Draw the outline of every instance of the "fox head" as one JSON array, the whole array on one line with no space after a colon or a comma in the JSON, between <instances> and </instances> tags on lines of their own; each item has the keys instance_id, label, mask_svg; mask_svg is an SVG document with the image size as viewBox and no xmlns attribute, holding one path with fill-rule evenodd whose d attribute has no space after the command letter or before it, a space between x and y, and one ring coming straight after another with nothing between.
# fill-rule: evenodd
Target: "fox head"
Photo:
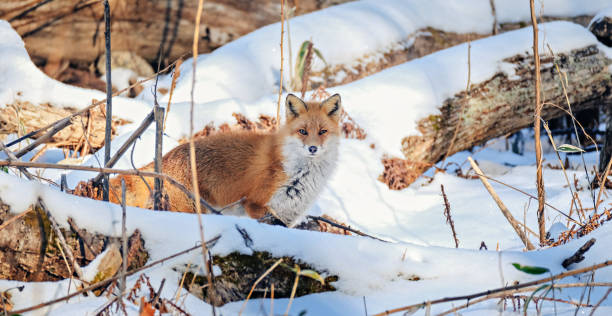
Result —
<instances>
[{"instance_id":1,"label":"fox head","mask_svg":"<svg viewBox=\"0 0 612 316\"><path fill-rule=\"evenodd\" d=\"M342 110L341 103L341 99L339 94L335 94L327 99L320 103L314 102L305 102L293 94L289 94L286 99L286 121L285 130L289 137L286 144L290 146L292 151L301 156L310 157L314 158L324 154L331 148L337 146L340 133L340 129L339 122Z\"/></svg>"}]
</instances>

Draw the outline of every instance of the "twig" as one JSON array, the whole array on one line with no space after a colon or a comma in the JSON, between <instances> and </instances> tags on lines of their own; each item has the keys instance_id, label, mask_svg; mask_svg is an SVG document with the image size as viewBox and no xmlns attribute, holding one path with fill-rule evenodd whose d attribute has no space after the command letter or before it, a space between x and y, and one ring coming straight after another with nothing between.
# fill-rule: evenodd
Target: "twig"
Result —
<instances>
[{"instance_id":1,"label":"twig","mask_svg":"<svg viewBox=\"0 0 612 316\"><path fill-rule=\"evenodd\" d=\"M165 284L166 278L162 279L160 286L157 292L156 293L154 298L152 299L151 304L155 306L157 303L161 294L161 292Z\"/></svg>"},{"instance_id":2,"label":"twig","mask_svg":"<svg viewBox=\"0 0 612 316\"><path fill-rule=\"evenodd\" d=\"M14 311L11 312L14 314L20 314L35 310L61 302L66 301L71 298L109 284L121 278L121 275L117 275L113 277L102 281L101 281L75 292L60 298L41 303L30 307ZM141 267L133 270L127 273L126 276L130 276L134 274L150 268L164 262L197 249L201 249L201 245L197 245L182 251L178 252L167 257L163 258ZM209 247L212 247L218 240L222 236L218 235L208 241Z\"/></svg>"},{"instance_id":3,"label":"twig","mask_svg":"<svg viewBox=\"0 0 612 316\"><path fill-rule=\"evenodd\" d=\"M513 186L496 179L481 173L479 174L477 173L478 176L480 176L484 177L489 180L509 188L525 195L537 201L537 197ZM545 205L556 211L567 218L569 220L581 227L583 227L583 225L579 222L575 220L564 212L559 209L551 204L545 203Z\"/></svg>"},{"instance_id":4,"label":"twig","mask_svg":"<svg viewBox=\"0 0 612 316\"><path fill-rule=\"evenodd\" d=\"M157 105L153 109L156 124L155 143L155 152L154 169L156 173L162 173L162 151L163 133L163 129L164 109ZM153 196L154 200L154 210L160 210L163 208L162 201L164 199L163 194L163 182L161 178L155 178L154 183L154 192Z\"/></svg>"},{"instance_id":5,"label":"twig","mask_svg":"<svg viewBox=\"0 0 612 316\"><path fill-rule=\"evenodd\" d=\"M604 201L601 200L601 196L605 188L607 179L610 174L611 169L612 165L612 158L611 158L602 177L600 181L600 187L597 198L596 209L595 208L596 212L600 203Z\"/></svg>"},{"instance_id":6,"label":"twig","mask_svg":"<svg viewBox=\"0 0 612 316\"><path fill-rule=\"evenodd\" d=\"M105 168L76 165L68 165L45 163L37 163L17 161L0 161L0 166L12 166L20 168L27 171L24 167L33 168L42 168L55 169L70 170L91 171L112 174L118 174L140 176L147 177L162 178L178 188L179 189L195 202L196 200L192 192L188 190L185 186L166 174L160 174L153 172L141 171L137 169L124 170L120 169ZM215 214L220 214L220 212L202 198L200 198L200 204Z\"/></svg>"},{"instance_id":7,"label":"twig","mask_svg":"<svg viewBox=\"0 0 612 316\"><path fill-rule=\"evenodd\" d=\"M104 165L106 166L110 160L111 154L111 149L110 145L111 141L112 115L112 92L111 69L111 35L110 22L110 8L109 1L105 0L104 3L105 36L105 45L106 51L105 50L106 61L106 111L105 140ZM103 185L103 201L109 201L109 179L108 175L105 175Z\"/></svg>"},{"instance_id":8,"label":"twig","mask_svg":"<svg viewBox=\"0 0 612 316\"><path fill-rule=\"evenodd\" d=\"M479 298L492 295L530 287L544 283L587 272L592 271L612 265L612 260L607 260L607 261L583 268L560 273L549 277L529 282L506 287L498 288L484 291L468 295L450 297L429 301L432 305L442 303L461 300L467 300L471 302L470 305L479 302L471 299ZM381 316L388 315L425 306L427 302L421 302L423 303L414 304L382 312L374 315L375 316ZM555 288L560 284L554 284Z\"/></svg>"},{"instance_id":9,"label":"twig","mask_svg":"<svg viewBox=\"0 0 612 316\"><path fill-rule=\"evenodd\" d=\"M451 216L450 209L450 205L448 201L447 196L444 190L444 187L441 183L441 190L444 202L445 208L444 214L447 222L451 228L456 248L460 247L459 246L459 241L458 241L454 226L454 223Z\"/></svg>"},{"instance_id":10,"label":"twig","mask_svg":"<svg viewBox=\"0 0 612 316\"><path fill-rule=\"evenodd\" d=\"M178 77L180 76L180 68L183 62L182 58L179 58L176 63L176 64L172 78L171 88L170 89L168 101L166 108L166 115L164 116L163 129L165 132L166 125L166 121L170 112L171 106L171 102Z\"/></svg>"},{"instance_id":11,"label":"twig","mask_svg":"<svg viewBox=\"0 0 612 316\"><path fill-rule=\"evenodd\" d=\"M6 148L3 142L0 142L0 150L4 151L7 156L8 160L7 162L12 163L20 163L21 161L14 155L12 151L8 150L7 146ZM24 167L18 167L19 170L24 174L27 179L32 180L34 179L34 176Z\"/></svg>"},{"instance_id":12,"label":"twig","mask_svg":"<svg viewBox=\"0 0 612 316\"><path fill-rule=\"evenodd\" d=\"M561 77L560 80L565 99L569 109L565 112L568 112L572 119L572 123L577 142L579 147L582 148L582 147L576 123L581 127L583 134L587 136L591 140L595 146L595 150L598 150L597 146L597 142L590 136L586 132L581 124L577 120L573 114L572 110L571 105L567 91L566 84L568 84L567 79L567 75L561 71L557 63L553 62L557 70L557 71ZM587 169L586 164L584 157L584 153L580 151L581 158L582 160L586 178L589 183L591 182ZM594 208L594 213L597 213L597 203L595 199L595 195L594 190L590 187L589 189L591 194ZM554 53L549 45L547 45L552 55L554 61Z\"/></svg>"},{"instance_id":13,"label":"twig","mask_svg":"<svg viewBox=\"0 0 612 316\"><path fill-rule=\"evenodd\" d=\"M9 225L15 221L28 214L31 210L31 208L28 208L28 209L22 212L15 216L14 216L7 220L3 222L0 226L0 231L1 231Z\"/></svg>"},{"instance_id":14,"label":"twig","mask_svg":"<svg viewBox=\"0 0 612 316\"><path fill-rule=\"evenodd\" d=\"M296 273L295 271L296 275L295 280L293 285L290 297L287 308L285 312L284 316L288 316L293 300L294 299L298 284L301 270L298 264L295 265Z\"/></svg>"},{"instance_id":15,"label":"twig","mask_svg":"<svg viewBox=\"0 0 612 316\"><path fill-rule=\"evenodd\" d=\"M57 124L48 132L16 153L15 154L16 157L19 158L23 156L29 152L34 149L39 145L46 142L51 139L54 135L72 123L70 118L64 118Z\"/></svg>"},{"instance_id":16,"label":"twig","mask_svg":"<svg viewBox=\"0 0 612 316\"><path fill-rule=\"evenodd\" d=\"M535 13L534 0L530 0L531 19L533 27L533 47L534 57L535 89L535 116L534 121L536 161L537 166L536 183L538 194L538 205L537 214L539 230L539 241L542 246L546 241L545 216L544 210L545 204L545 194L542 171L542 151L540 135L541 133L540 120L542 107L541 100L541 90L540 86L541 82L540 65L540 59L538 51L538 27Z\"/></svg>"},{"instance_id":17,"label":"twig","mask_svg":"<svg viewBox=\"0 0 612 316\"><path fill-rule=\"evenodd\" d=\"M499 31L498 30L498 21L496 12L495 1L493 0L489 0L490 4L492 13L494 19L492 31L492 35L497 35Z\"/></svg>"},{"instance_id":18,"label":"twig","mask_svg":"<svg viewBox=\"0 0 612 316\"><path fill-rule=\"evenodd\" d=\"M583 255L593 246L596 240L595 238L592 238L588 241L582 246L571 256L562 261L562 266L567 269L570 265L574 263L578 263L584 260L585 258Z\"/></svg>"},{"instance_id":19,"label":"twig","mask_svg":"<svg viewBox=\"0 0 612 316\"><path fill-rule=\"evenodd\" d=\"M555 142L547 122L540 118L547 134L552 145L559 162L563 172L565 178L572 197L572 204L578 209L578 204L577 206L576 201L573 197L574 197L574 193L573 189L566 172L565 167L562 161Z\"/></svg>"},{"instance_id":20,"label":"twig","mask_svg":"<svg viewBox=\"0 0 612 316\"><path fill-rule=\"evenodd\" d=\"M119 159L129 148L135 140L139 138L142 134L149 126L153 122L154 118L154 111L151 111L145 118L138 127L130 136L105 165L106 168L112 168ZM104 174L100 173L94 178L93 182L98 183L102 178Z\"/></svg>"},{"instance_id":21,"label":"twig","mask_svg":"<svg viewBox=\"0 0 612 316\"><path fill-rule=\"evenodd\" d=\"M317 221L319 221L324 222L331 225L332 226L343 229L361 236L367 237L381 241L385 242L389 242L387 241L367 234L362 232L340 224L334 222L327 219L323 217L317 216L313 216L309 215L306 217Z\"/></svg>"},{"instance_id":22,"label":"twig","mask_svg":"<svg viewBox=\"0 0 612 316\"><path fill-rule=\"evenodd\" d=\"M520 228L518 222L514 218L508 209L505 205L501 200L495 191L486 178L482 175L483 173L478 166L471 157L467 157L472 167L476 172L478 174L481 181L485 187L497 204L501 211L515 231L524 244L528 250L534 250L535 248L524 233Z\"/></svg>"},{"instance_id":23,"label":"twig","mask_svg":"<svg viewBox=\"0 0 612 316\"><path fill-rule=\"evenodd\" d=\"M592 309L590 314L589 315L589 316L593 316L595 312L595 311L601 304L609 295L612 291L612 288L610 288L604 295L596 304Z\"/></svg>"},{"instance_id":24,"label":"twig","mask_svg":"<svg viewBox=\"0 0 612 316\"><path fill-rule=\"evenodd\" d=\"M276 121L277 127L280 126L280 112L282 92L283 82L283 77L284 55L283 47L284 37L284 0L281 0L281 26L280 49L280 58L281 56L280 65L280 73L279 90L278 95L277 108ZM291 58L291 56L288 57Z\"/></svg>"},{"instance_id":25,"label":"twig","mask_svg":"<svg viewBox=\"0 0 612 316\"><path fill-rule=\"evenodd\" d=\"M242 305L238 315L240 316L244 310L244 309L252 294L252 293L259 282L275 269L283 260L283 258L280 258L257 279L252 286L245 300Z\"/></svg>"},{"instance_id":26,"label":"twig","mask_svg":"<svg viewBox=\"0 0 612 316\"><path fill-rule=\"evenodd\" d=\"M127 288L126 281L128 253L126 221L126 191L125 180L121 179L122 200L121 204L122 208L122 265L121 275L120 292L120 300L122 300Z\"/></svg>"},{"instance_id":27,"label":"twig","mask_svg":"<svg viewBox=\"0 0 612 316\"><path fill-rule=\"evenodd\" d=\"M195 147L193 133L194 135L194 96L196 75L198 51L199 30L203 7L203 0L199 0L198 5L194 32L192 52L193 56L192 75L191 100L190 109L190 136L189 140L190 158L190 163L192 178L192 182L193 192L195 196L195 201L200 200L200 196L198 178L196 165ZM213 282L212 270L209 264L209 260L207 257L208 249L205 242L203 221L201 215L201 206L199 203L195 203L197 213L201 242L203 261L206 268L206 275L208 283L207 293L211 303L213 316L216 315L215 305L216 295Z\"/></svg>"},{"instance_id":28,"label":"twig","mask_svg":"<svg viewBox=\"0 0 612 316\"><path fill-rule=\"evenodd\" d=\"M273 316L274 314L274 300L275 286L273 282L271 285L271 289L270 306L270 316Z\"/></svg>"}]
</instances>

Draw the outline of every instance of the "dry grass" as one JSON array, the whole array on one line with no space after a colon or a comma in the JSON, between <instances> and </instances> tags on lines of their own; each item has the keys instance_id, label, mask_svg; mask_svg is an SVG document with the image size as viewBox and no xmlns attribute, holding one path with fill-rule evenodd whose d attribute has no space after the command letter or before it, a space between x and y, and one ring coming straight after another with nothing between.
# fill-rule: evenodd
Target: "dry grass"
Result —
<instances>
[{"instance_id":1,"label":"dry grass","mask_svg":"<svg viewBox=\"0 0 612 316\"><path fill-rule=\"evenodd\" d=\"M429 163L417 162L408 161L400 158L386 156L382 158L384 170L383 173L379 176L378 180L388 185L389 188L393 190L401 190L407 187L412 183L426 170L433 165Z\"/></svg>"}]
</instances>

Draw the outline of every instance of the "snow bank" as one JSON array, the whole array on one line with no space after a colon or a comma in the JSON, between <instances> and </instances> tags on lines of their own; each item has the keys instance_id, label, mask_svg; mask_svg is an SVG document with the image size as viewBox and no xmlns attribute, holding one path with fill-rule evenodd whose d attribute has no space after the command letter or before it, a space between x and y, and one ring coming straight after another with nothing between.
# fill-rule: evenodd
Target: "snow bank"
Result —
<instances>
[{"instance_id":1,"label":"snow bank","mask_svg":"<svg viewBox=\"0 0 612 316\"><path fill-rule=\"evenodd\" d=\"M246 254L256 251L266 251L276 256L291 256L313 264L315 268L340 277L334 284L339 293L327 293L301 298L296 301L318 301L339 295L355 300L367 295L368 305L381 309L444 296L462 294L512 283L516 281L524 282L538 278L518 271L511 266L513 262L547 267L554 273L563 272L560 262L585 241L578 240L562 246L537 252L458 250L448 248L426 247L408 243L386 243L364 237L352 237L282 228L258 223L254 220L227 216L204 215L206 239L221 234L221 239L212 249L213 254L224 255L235 251ZM41 197L59 224L68 229L67 219L71 217L80 229L119 237L121 229L121 211L119 206L65 194L40 184L0 174L0 199L11 206L11 212L22 212ZM129 235L136 229L141 231L151 262L192 246L200 238L195 214L182 214L127 208L127 230ZM201 264L201 254L193 252L146 271L155 283L166 277L165 295L171 296L178 286L180 274L172 269L189 262L193 265ZM67 293L65 282L52 283L27 283L24 292L14 295L17 309L40 301L42 297L35 298L41 286L46 287L44 298L59 297ZM588 237L599 239L585 261L575 266L582 267L603 261L609 254L606 244L612 241L612 226L605 226ZM79 297L70 301L74 308L94 307L86 302L94 300L97 305L101 303L100 299ZM254 242L250 248L246 246L235 225L247 231ZM609 280L612 276L612 269L603 269L596 274L596 280ZM11 281L0 281L0 288L4 289L24 283ZM230 304L222 309L223 313L234 314L239 304ZM248 315L256 315L260 310L251 304ZM563 296L580 292L563 290ZM285 303L276 301L277 309ZM207 305L193 300L202 308ZM411 293L407 302L405 293ZM129 280L135 282L137 275ZM421 281L412 281L417 276ZM58 288L53 291L53 283ZM344 315L340 312L331 315ZM500 280L500 269L503 276Z\"/></svg>"},{"instance_id":2,"label":"snow bank","mask_svg":"<svg viewBox=\"0 0 612 316\"><path fill-rule=\"evenodd\" d=\"M24 42L7 21L0 20L0 75L0 107L20 101L26 101L36 104L48 103L60 107L83 108L91 104L92 100L101 100L106 98L106 94L99 91L71 86L50 78L34 65L26 51ZM126 118L145 116L150 106L138 100L116 97L113 100L113 115Z\"/></svg>"}]
</instances>

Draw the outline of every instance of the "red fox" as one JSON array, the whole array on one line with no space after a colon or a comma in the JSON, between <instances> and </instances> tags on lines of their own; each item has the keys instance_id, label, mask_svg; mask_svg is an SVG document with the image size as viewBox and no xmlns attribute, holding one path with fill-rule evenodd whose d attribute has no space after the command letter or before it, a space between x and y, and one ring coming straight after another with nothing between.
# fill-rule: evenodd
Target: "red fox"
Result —
<instances>
[{"instance_id":1,"label":"red fox","mask_svg":"<svg viewBox=\"0 0 612 316\"><path fill-rule=\"evenodd\" d=\"M286 122L277 132L263 133L248 131L223 133L201 138L195 140L196 163L200 194L210 204L219 207L231 204L242 199L241 205L250 217L258 219L268 213L275 214L285 225L292 227L314 201L333 171L337 160L340 135L341 98L337 93L320 103L306 102L290 93L285 100ZM189 160L189 143L176 147L165 155L162 160L162 171L192 190L192 178ZM120 193L120 179L125 178L128 194L126 204L143 207L149 203L149 191L146 185L138 176L119 176L111 180L111 188ZM164 184L171 211L194 212L194 202L181 191L170 184ZM111 201L118 203L117 197L111 194ZM148 184L151 188L153 179L147 179ZM153 169L151 164L142 170Z\"/></svg>"}]
</instances>

